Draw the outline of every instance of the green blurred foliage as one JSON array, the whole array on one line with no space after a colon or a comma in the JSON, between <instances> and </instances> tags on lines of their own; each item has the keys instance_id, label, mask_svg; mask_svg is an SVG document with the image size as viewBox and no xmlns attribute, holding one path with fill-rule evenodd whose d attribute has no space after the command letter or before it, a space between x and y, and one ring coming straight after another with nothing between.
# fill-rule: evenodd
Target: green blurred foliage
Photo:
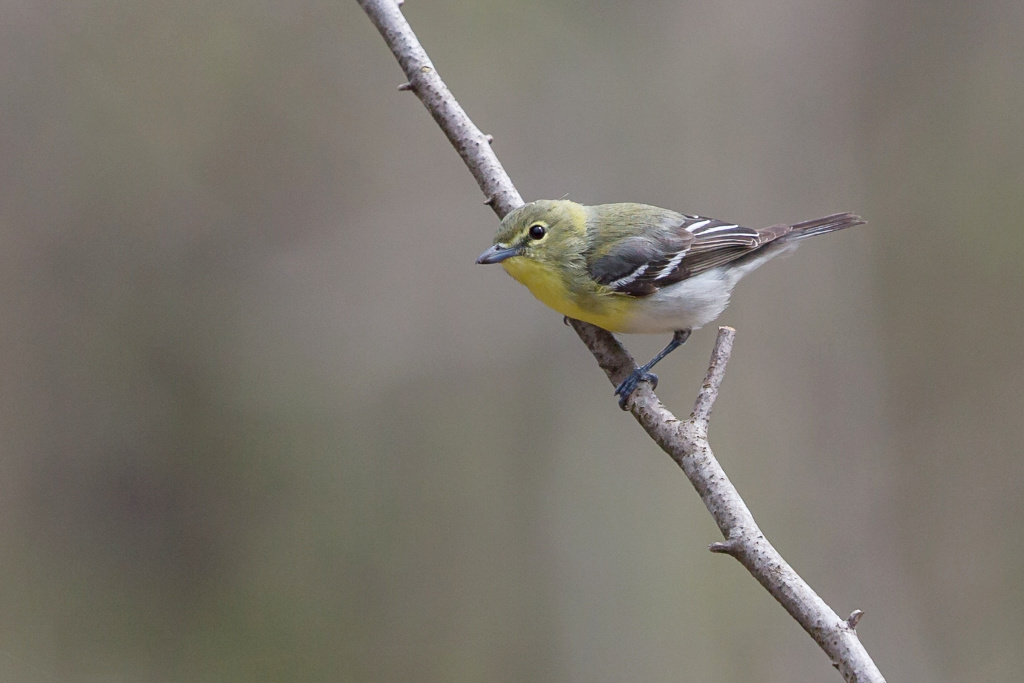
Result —
<instances>
[{"instance_id":1,"label":"green blurred foliage","mask_svg":"<svg viewBox=\"0 0 1024 683\"><path fill-rule=\"evenodd\" d=\"M0 540L0 681L678 681L825 680L836 676L814 644L736 563L703 550L718 533L680 472L615 405L610 386L569 329L501 272L472 265L497 224L460 160L412 95L397 92L401 71L355 2L7 2L0 11ZM1016 681L1024 639L1024 420L1024 219L1024 4L1008 0L973 3L857 2L478 2L409 0L404 9L446 81L486 133L525 197L647 202L757 225L855 209L869 225L813 242L740 285L723 319L740 333L711 434L716 452L777 547L837 611L866 610L858 632L889 680ZM706 329L662 366L660 395L680 415L689 411L715 332ZM630 337L626 345L645 358L666 340Z\"/></svg>"}]
</instances>

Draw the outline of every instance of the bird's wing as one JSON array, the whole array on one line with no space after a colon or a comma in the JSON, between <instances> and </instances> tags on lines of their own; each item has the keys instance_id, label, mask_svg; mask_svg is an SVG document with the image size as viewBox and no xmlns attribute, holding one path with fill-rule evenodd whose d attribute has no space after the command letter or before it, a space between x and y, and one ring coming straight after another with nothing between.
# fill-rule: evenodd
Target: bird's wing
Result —
<instances>
[{"instance_id":1,"label":"bird's wing","mask_svg":"<svg viewBox=\"0 0 1024 683\"><path fill-rule=\"evenodd\" d=\"M747 254L788 231L788 226L777 226L760 231L713 219L683 214L675 224L659 231L622 238L590 265L591 276L600 283L618 292L635 296L647 296L661 288L730 262Z\"/></svg>"}]
</instances>

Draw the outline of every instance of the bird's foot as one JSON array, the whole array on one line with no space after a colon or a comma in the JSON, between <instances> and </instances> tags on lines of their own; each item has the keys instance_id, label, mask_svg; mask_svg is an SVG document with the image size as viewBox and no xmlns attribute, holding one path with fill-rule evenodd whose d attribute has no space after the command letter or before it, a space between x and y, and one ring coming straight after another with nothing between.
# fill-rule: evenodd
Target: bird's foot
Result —
<instances>
[{"instance_id":1,"label":"bird's foot","mask_svg":"<svg viewBox=\"0 0 1024 683\"><path fill-rule=\"evenodd\" d=\"M652 390L657 388L658 380L658 376L639 368L631 373L623 382L619 384L614 393L619 397L619 405L622 410L627 410L627 400L635 390L640 382L646 381L652 384Z\"/></svg>"}]
</instances>

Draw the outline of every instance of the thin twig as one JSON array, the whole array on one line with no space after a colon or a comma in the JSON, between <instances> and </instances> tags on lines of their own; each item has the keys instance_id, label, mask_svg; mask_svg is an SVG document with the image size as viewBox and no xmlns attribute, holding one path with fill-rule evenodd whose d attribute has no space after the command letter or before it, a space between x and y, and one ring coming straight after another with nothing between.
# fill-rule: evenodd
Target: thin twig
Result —
<instances>
[{"instance_id":1,"label":"thin twig","mask_svg":"<svg viewBox=\"0 0 1024 683\"><path fill-rule=\"evenodd\" d=\"M764 537L746 505L712 453L707 437L708 421L730 357L735 330L723 326L719 332L709 369L689 420L682 422L663 406L648 384L642 382L626 404L639 423L682 469L716 521L726 540L710 545L709 550L734 556L791 614L827 654L847 681L884 683L884 679L859 640L854 629L862 614L858 609L844 621L804 582ZM524 203L490 146L491 139L475 126L444 84L394 0L358 0L386 41L409 79L400 89L415 92L462 157L499 218ZM568 320L615 386L638 366L608 331L576 320Z\"/></svg>"},{"instance_id":2,"label":"thin twig","mask_svg":"<svg viewBox=\"0 0 1024 683\"><path fill-rule=\"evenodd\" d=\"M705 379L691 415L691 420L703 426L706 431L713 405L724 377L725 369L731 354L736 331L730 327L721 327Z\"/></svg>"}]
</instances>

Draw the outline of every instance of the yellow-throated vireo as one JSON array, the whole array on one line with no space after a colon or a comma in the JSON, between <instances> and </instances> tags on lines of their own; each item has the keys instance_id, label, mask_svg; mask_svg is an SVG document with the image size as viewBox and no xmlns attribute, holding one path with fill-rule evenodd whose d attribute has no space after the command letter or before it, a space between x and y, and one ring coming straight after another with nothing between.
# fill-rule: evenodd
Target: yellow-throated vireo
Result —
<instances>
[{"instance_id":1,"label":"yellow-throated vireo","mask_svg":"<svg viewBox=\"0 0 1024 683\"><path fill-rule=\"evenodd\" d=\"M757 229L642 204L622 203L586 206L567 200L538 200L525 205L504 216L492 246L476 260L482 264L501 263L506 271L549 307L570 318L586 321L612 332L633 333L674 333L671 342L649 362L634 372L615 389L622 409L640 381L658 382L650 368L687 339L692 331L716 319L727 306L732 289L743 276L778 255L794 248L801 239L865 223L859 216L846 212L804 222Z\"/></svg>"}]
</instances>

